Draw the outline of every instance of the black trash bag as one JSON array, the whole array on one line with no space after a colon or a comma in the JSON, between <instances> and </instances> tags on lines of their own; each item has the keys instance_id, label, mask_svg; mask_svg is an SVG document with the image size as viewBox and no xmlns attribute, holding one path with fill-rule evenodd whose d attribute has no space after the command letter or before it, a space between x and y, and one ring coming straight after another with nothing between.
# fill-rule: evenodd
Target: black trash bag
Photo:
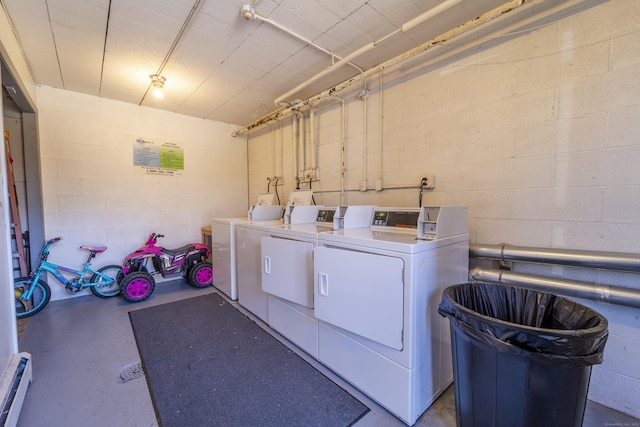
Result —
<instances>
[{"instance_id":1,"label":"black trash bag","mask_svg":"<svg viewBox=\"0 0 640 427\"><path fill-rule=\"evenodd\" d=\"M602 363L604 350L608 335L608 322L603 316L588 307L559 296L519 287L480 283L466 283L448 287L443 293L438 312L471 337L499 351L564 366L588 366Z\"/></svg>"}]
</instances>

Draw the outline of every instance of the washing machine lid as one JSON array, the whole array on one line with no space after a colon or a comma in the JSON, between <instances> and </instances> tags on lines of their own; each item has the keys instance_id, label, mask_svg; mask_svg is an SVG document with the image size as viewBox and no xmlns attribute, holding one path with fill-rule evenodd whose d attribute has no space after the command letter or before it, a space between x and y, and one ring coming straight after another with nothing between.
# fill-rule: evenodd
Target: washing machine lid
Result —
<instances>
[{"instance_id":1,"label":"washing machine lid","mask_svg":"<svg viewBox=\"0 0 640 427\"><path fill-rule=\"evenodd\" d=\"M414 230L406 230L406 232L387 232L366 228L358 229L336 230L331 232L319 234L318 236L319 244L324 244L328 246L337 246L344 244L359 246L365 251L370 251L378 249L410 254L416 253L435 248L441 245L445 239L428 241L418 239Z\"/></svg>"},{"instance_id":2,"label":"washing machine lid","mask_svg":"<svg viewBox=\"0 0 640 427\"><path fill-rule=\"evenodd\" d=\"M275 228L269 229L271 236L290 238L297 239L295 238L313 239L317 239L319 234L333 231L333 224L322 224L315 223L311 224L288 224Z\"/></svg>"},{"instance_id":3,"label":"washing machine lid","mask_svg":"<svg viewBox=\"0 0 640 427\"><path fill-rule=\"evenodd\" d=\"M244 220L246 221L236 223L235 226L249 229L260 230L264 231L274 227L278 227L282 225L282 220L262 220L258 221Z\"/></svg>"},{"instance_id":4,"label":"washing machine lid","mask_svg":"<svg viewBox=\"0 0 640 427\"><path fill-rule=\"evenodd\" d=\"M236 218L215 218L211 219L212 223L227 225L237 224L241 223L245 223L249 221L247 217L243 218L240 217Z\"/></svg>"}]
</instances>

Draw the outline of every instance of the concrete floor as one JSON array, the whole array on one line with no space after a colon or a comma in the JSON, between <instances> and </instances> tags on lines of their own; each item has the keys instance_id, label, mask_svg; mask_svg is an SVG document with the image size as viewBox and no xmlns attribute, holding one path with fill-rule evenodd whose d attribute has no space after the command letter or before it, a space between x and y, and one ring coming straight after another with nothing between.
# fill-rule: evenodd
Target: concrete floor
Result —
<instances>
[{"instance_id":1,"label":"concrete floor","mask_svg":"<svg viewBox=\"0 0 640 427\"><path fill-rule=\"evenodd\" d=\"M104 300L91 295L60 301L54 301L40 313L29 319L19 339L20 351L31 353L33 364L33 381L29 389L18 423L18 427L57 426L71 427L158 426L146 381L143 377L124 382L120 375L128 367L134 366L140 361L128 315L130 311L214 292L215 288L197 289L190 287L184 279L158 283L153 295L146 301L134 305L119 298ZM369 407L371 411L355 424L356 427L399 427L405 424L315 361L293 347L298 354ZM453 385L417 421L416 426L451 427L456 426ZM588 427L620 425L640 427L640 421L592 402L588 402L583 426ZM202 397L202 404L207 405L206 397Z\"/></svg>"}]
</instances>

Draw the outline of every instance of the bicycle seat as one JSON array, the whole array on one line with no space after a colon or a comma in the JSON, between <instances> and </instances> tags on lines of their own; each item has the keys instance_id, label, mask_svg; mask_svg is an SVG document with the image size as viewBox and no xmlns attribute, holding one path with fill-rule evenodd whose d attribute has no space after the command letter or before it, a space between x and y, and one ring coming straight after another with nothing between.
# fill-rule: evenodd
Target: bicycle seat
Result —
<instances>
[{"instance_id":1,"label":"bicycle seat","mask_svg":"<svg viewBox=\"0 0 640 427\"><path fill-rule=\"evenodd\" d=\"M103 252L107 250L107 246L97 246L81 245L80 248L86 250L97 253L99 253Z\"/></svg>"},{"instance_id":2,"label":"bicycle seat","mask_svg":"<svg viewBox=\"0 0 640 427\"><path fill-rule=\"evenodd\" d=\"M185 246L178 248L172 249L162 248L160 252L168 255L172 257L174 257L177 255L183 254L191 251L195 249L193 245L185 245Z\"/></svg>"}]
</instances>

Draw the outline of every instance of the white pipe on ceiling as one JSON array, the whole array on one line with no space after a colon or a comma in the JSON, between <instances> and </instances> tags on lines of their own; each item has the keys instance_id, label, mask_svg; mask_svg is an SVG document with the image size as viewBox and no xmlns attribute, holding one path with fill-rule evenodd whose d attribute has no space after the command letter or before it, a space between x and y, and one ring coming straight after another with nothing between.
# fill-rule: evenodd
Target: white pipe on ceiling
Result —
<instances>
[{"instance_id":1,"label":"white pipe on ceiling","mask_svg":"<svg viewBox=\"0 0 640 427\"><path fill-rule=\"evenodd\" d=\"M264 22L293 37L331 56L333 64L335 59L342 59L333 52L323 47L318 45L305 37L270 19L257 13L252 5L244 4L240 10L243 17L248 20L256 19L260 21ZM348 63L360 72L364 71L361 68L354 64Z\"/></svg>"},{"instance_id":2,"label":"white pipe on ceiling","mask_svg":"<svg viewBox=\"0 0 640 427\"><path fill-rule=\"evenodd\" d=\"M490 11L433 39L429 40L414 48L342 82L312 96L307 99L280 103L281 106L287 104L283 108L268 114L250 124L236 130L230 134L234 137L264 127L274 120L282 120L295 109L301 109L312 102L320 101L352 86L372 75L378 73L427 51L443 42L451 39L468 31L502 16L507 13L513 12L526 3L531 4L529 0L511 0L501 6Z\"/></svg>"},{"instance_id":3,"label":"white pipe on ceiling","mask_svg":"<svg viewBox=\"0 0 640 427\"><path fill-rule=\"evenodd\" d=\"M441 3L418 16L402 25L401 28L402 32L406 32L418 26L440 14L453 7L461 3L466 0L449 0Z\"/></svg>"},{"instance_id":4,"label":"white pipe on ceiling","mask_svg":"<svg viewBox=\"0 0 640 427\"><path fill-rule=\"evenodd\" d=\"M284 102L292 96L321 78L331 73L336 69L350 63L352 59L370 50L375 47L374 41L371 43L362 47L356 51L341 59L308 80L302 83L295 88L277 98L274 102L276 105L280 105L280 103Z\"/></svg>"},{"instance_id":5,"label":"white pipe on ceiling","mask_svg":"<svg viewBox=\"0 0 640 427\"><path fill-rule=\"evenodd\" d=\"M338 68L352 62L352 60L373 49L379 44L392 36L401 32L406 32L457 5L465 0L446 0L438 5L402 25L400 29L393 32L385 36L378 40L365 45L330 66L286 93L277 98L274 103L278 105L303 89L322 78L331 73Z\"/></svg>"}]
</instances>

